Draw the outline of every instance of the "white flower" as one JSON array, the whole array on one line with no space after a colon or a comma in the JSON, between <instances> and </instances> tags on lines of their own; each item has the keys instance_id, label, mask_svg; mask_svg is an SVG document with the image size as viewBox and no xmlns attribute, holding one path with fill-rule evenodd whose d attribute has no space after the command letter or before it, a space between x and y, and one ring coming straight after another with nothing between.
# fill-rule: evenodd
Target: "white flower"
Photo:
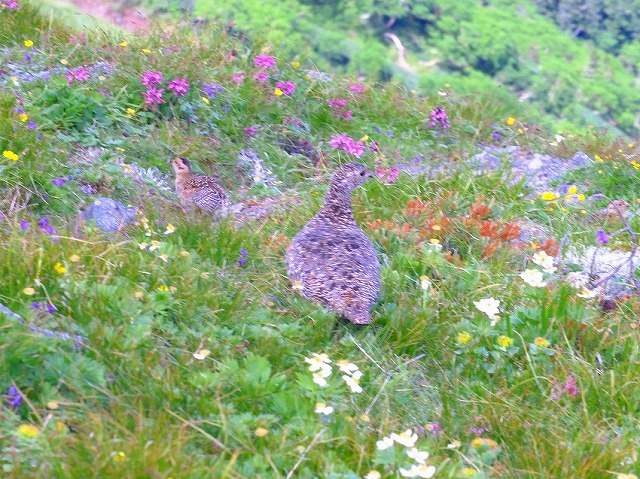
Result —
<instances>
[{"instance_id":1,"label":"white flower","mask_svg":"<svg viewBox=\"0 0 640 479\"><path fill-rule=\"evenodd\" d=\"M474 301L474 304L478 310L486 314L492 320L491 325L493 326L499 319L498 312L499 314L499 309L500 301L491 297L489 298L485 298L478 301Z\"/></svg>"},{"instance_id":2,"label":"white flower","mask_svg":"<svg viewBox=\"0 0 640 479\"><path fill-rule=\"evenodd\" d=\"M173 233L176 229L175 226L170 223L168 223L166 227L166 229L164 233L166 235Z\"/></svg>"},{"instance_id":3,"label":"white flower","mask_svg":"<svg viewBox=\"0 0 640 479\"><path fill-rule=\"evenodd\" d=\"M381 473L376 470L371 470L370 472L365 475L363 479L381 479Z\"/></svg>"},{"instance_id":4,"label":"white flower","mask_svg":"<svg viewBox=\"0 0 640 479\"><path fill-rule=\"evenodd\" d=\"M353 376L343 375L342 377L350 388L353 393L359 393L364 392L362 388L359 384L359 379L362 374L360 371L356 371Z\"/></svg>"},{"instance_id":5,"label":"white flower","mask_svg":"<svg viewBox=\"0 0 640 479\"><path fill-rule=\"evenodd\" d=\"M376 446L378 450L385 450L393 446L394 442L390 437L383 437L382 439L376 442Z\"/></svg>"},{"instance_id":6,"label":"white flower","mask_svg":"<svg viewBox=\"0 0 640 479\"><path fill-rule=\"evenodd\" d=\"M543 275L542 271L534 269L528 269L520 274L521 279L531 286L536 287L545 287L547 284L547 282L543 281Z\"/></svg>"},{"instance_id":7,"label":"white flower","mask_svg":"<svg viewBox=\"0 0 640 479\"><path fill-rule=\"evenodd\" d=\"M541 251L534 254L532 258L532 262L542 267L545 272L552 274L558 269L553 266L554 261L554 257L548 255L545 251Z\"/></svg>"},{"instance_id":8,"label":"white flower","mask_svg":"<svg viewBox=\"0 0 640 479\"><path fill-rule=\"evenodd\" d=\"M329 415L334 411L334 407L328 406L324 403L316 403L315 408L315 413L320 414Z\"/></svg>"},{"instance_id":9,"label":"white flower","mask_svg":"<svg viewBox=\"0 0 640 479\"><path fill-rule=\"evenodd\" d=\"M431 281L430 281L428 276L422 275L424 276L420 276L420 280L421 288L423 291L427 291L430 289L431 285Z\"/></svg>"},{"instance_id":10,"label":"white flower","mask_svg":"<svg viewBox=\"0 0 640 479\"><path fill-rule=\"evenodd\" d=\"M590 290L582 285L581 292L576 295L579 297L589 299L597 296L597 291L595 290Z\"/></svg>"},{"instance_id":11,"label":"white flower","mask_svg":"<svg viewBox=\"0 0 640 479\"><path fill-rule=\"evenodd\" d=\"M161 245L161 244L159 241L155 240L152 241L151 242L151 246L149 246L149 251L152 251L159 248Z\"/></svg>"},{"instance_id":12,"label":"white flower","mask_svg":"<svg viewBox=\"0 0 640 479\"><path fill-rule=\"evenodd\" d=\"M327 355L323 353L319 354L317 353L313 353L311 358L304 357L305 362L309 364L309 370L313 372L322 369L327 369L331 372L331 366L329 365L331 361Z\"/></svg>"},{"instance_id":13,"label":"white flower","mask_svg":"<svg viewBox=\"0 0 640 479\"><path fill-rule=\"evenodd\" d=\"M453 449L457 448L461 446L461 442L457 440L455 440L448 444L447 447L449 449Z\"/></svg>"},{"instance_id":14,"label":"white flower","mask_svg":"<svg viewBox=\"0 0 640 479\"><path fill-rule=\"evenodd\" d=\"M413 448L418 438L417 434L413 433L411 429L407 429L407 430L399 434L393 433L389 437L394 440L394 441L406 447Z\"/></svg>"},{"instance_id":15,"label":"white flower","mask_svg":"<svg viewBox=\"0 0 640 479\"><path fill-rule=\"evenodd\" d=\"M200 349L198 352L194 353L193 352L193 357L198 360L203 360L211 354L211 351L207 349Z\"/></svg>"},{"instance_id":16,"label":"white flower","mask_svg":"<svg viewBox=\"0 0 640 479\"><path fill-rule=\"evenodd\" d=\"M346 360L343 359L336 362L336 363L341 372L350 375L356 372L359 370L358 366Z\"/></svg>"},{"instance_id":17,"label":"white flower","mask_svg":"<svg viewBox=\"0 0 640 479\"><path fill-rule=\"evenodd\" d=\"M417 448L413 447L413 448L407 451L407 455L418 463L420 464L424 464L428 458L429 457L429 453L425 451L419 451Z\"/></svg>"},{"instance_id":18,"label":"white flower","mask_svg":"<svg viewBox=\"0 0 640 479\"><path fill-rule=\"evenodd\" d=\"M328 383L327 382L325 378L331 375L331 370L322 369L318 371L313 373L313 382L317 384L322 387L326 387Z\"/></svg>"},{"instance_id":19,"label":"white flower","mask_svg":"<svg viewBox=\"0 0 640 479\"><path fill-rule=\"evenodd\" d=\"M431 478L435 473L436 468L433 466L428 466L425 464L413 465L410 469L400 468L400 473L402 477L417 478Z\"/></svg>"}]
</instances>

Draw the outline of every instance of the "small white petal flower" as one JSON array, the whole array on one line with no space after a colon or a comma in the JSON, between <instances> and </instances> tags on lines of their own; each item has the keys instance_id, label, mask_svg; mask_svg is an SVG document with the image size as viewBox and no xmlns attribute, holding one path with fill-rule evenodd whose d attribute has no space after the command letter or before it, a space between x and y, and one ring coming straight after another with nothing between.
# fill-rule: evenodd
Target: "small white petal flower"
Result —
<instances>
[{"instance_id":1,"label":"small white petal flower","mask_svg":"<svg viewBox=\"0 0 640 479\"><path fill-rule=\"evenodd\" d=\"M429 457L429 453L425 451L420 451L415 447L413 447L413 448L407 451L407 455L418 463L420 464L424 464L428 458Z\"/></svg>"},{"instance_id":2,"label":"small white petal flower","mask_svg":"<svg viewBox=\"0 0 640 479\"><path fill-rule=\"evenodd\" d=\"M310 365L309 368L310 371L316 371L320 369L327 369L332 370L330 365L331 361L327 355L323 353L319 354L317 353L313 353L311 358L304 357L304 361Z\"/></svg>"},{"instance_id":3,"label":"small white petal flower","mask_svg":"<svg viewBox=\"0 0 640 479\"><path fill-rule=\"evenodd\" d=\"M355 373L354 372L354 376L343 375L342 377L350 388L352 392L356 393L360 393L364 391L363 390L362 388L359 384L359 377L355 377ZM359 373L359 371L356 372Z\"/></svg>"},{"instance_id":4,"label":"small white petal flower","mask_svg":"<svg viewBox=\"0 0 640 479\"><path fill-rule=\"evenodd\" d=\"M324 403L316 403L315 408L315 413L320 414L329 415L334 411L334 407L328 406Z\"/></svg>"},{"instance_id":5,"label":"small white petal flower","mask_svg":"<svg viewBox=\"0 0 640 479\"><path fill-rule=\"evenodd\" d=\"M597 296L597 291L595 290L590 290L584 286L581 288L581 292L576 295L579 297L589 299Z\"/></svg>"},{"instance_id":6,"label":"small white petal flower","mask_svg":"<svg viewBox=\"0 0 640 479\"><path fill-rule=\"evenodd\" d=\"M365 475L363 479L381 479L381 473L376 470L371 470Z\"/></svg>"},{"instance_id":7,"label":"small white petal flower","mask_svg":"<svg viewBox=\"0 0 640 479\"><path fill-rule=\"evenodd\" d=\"M164 234L167 235L172 233L175 232L176 229L175 226L170 223L169 224L168 223L165 231Z\"/></svg>"},{"instance_id":8,"label":"small white petal flower","mask_svg":"<svg viewBox=\"0 0 640 479\"><path fill-rule=\"evenodd\" d=\"M407 430L399 434L393 433L389 437L394 440L394 441L406 447L413 448L418 438L417 433L413 433L411 429L407 429Z\"/></svg>"},{"instance_id":9,"label":"small white petal flower","mask_svg":"<svg viewBox=\"0 0 640 479\"><path fill-rule=\"evenodd\" d=\"M314 372L313 375L313 382L317 384L321 387L326 387L328 384L325 378L329 375L325 375L325 370L319 370L321 371Z\"/></svg>"},{"instance_id":10,"label":"small white petal flower","mask_svg":"<svg viewBox=\"0 0 640 479\"><path fill-rule=\"evenodd\" d=\"M414 471L415 467L416 466L412 466L410 469L406 469L402 468L399 469L400 474L402 477L413 478L417 477Z\"/></svg>"},{"instance_id":11,"label":"small white petal flower","mask_svg":"<svg viewBox=\"0 0 640 479\"><path fill-rule=\"evenodd\" d=\"M358 370L354 372L353 373L351 376L354 380L358 381L361 379L363 372L359 370Z\"/></svg>"},{"instance_id":12,"label":"small white petal flower","mask_svg":"<svg viewBox=\"0 0 640 479\"><path fill-rule=\"evenodd\" d=\"M420 277L420 282L421 288L423 291L427 291L429 290L431 286L431 282L428 276L423 275L423 276Z\"/></svg>"},{"instance_id":13,"label":"small white petal flower","mask_svg":"<svg viewBox=\"0 0 640 479\"><path fill-rule=\"evenodd\" d=\"M346 360L340 360L336 363L341 372L350 375L356 372L358 372L358 366Z\"/></svg>"},{"instance_id":14,"label":"small white petal flower","mask_svg":"<svg viewBox=\"0 0 640 479\"><path fill-rule=\"evenodd\" d=\"M531 286L536 287L545 287L547 284L547 282L543 281L543 274L541 271L534 269L528 269L520 274L521 279Z\"/></svg>"},{"instance_id":15,"label":"small white petal flower","mask_svg":"<svg viewBox=\"0 0 640 479\"><path fill-rule=\"evenodd\" d=\"M376 442L376 446L378 450L385 450L393 446L394 445L394 441L389 437L383 437L382 439Z\"/></svg>"},{"instance_id":16,"label":"small white petal flower","mask_svg":"<svg viewBox=\"0 0 640 479\"><path fill-rule=\"evenodd\" d=\"M455 440L448 444L447 447L449 449L453 449L457 448L461 446L461 442L456 440Z\"/></svg>"},{"instance_id":17,"label":"small white petal flower","mask_svg":"<svg viewBox=\"0 0 640 479\"><path fill-rule=\"evenodd\" d=\"M416 477L427 479L431 478L435 474L436 468L433 466L428 466L425 464L419 464L421 465L414 466L413 469Z\"/></svg>"},{"instance_id":18,"label":"small white petal flower","mask_svg":"<svg viewBox=\"0 0 640 479\"><path fill-rule=\"evenodd\" d=\"M484 298L478 301L474 301L474 304L478 310L486 314L492 321L493 326L499 318L498 314L499 310L500 301L492 297L489 298Z\"/></svg>"}]
</instances>

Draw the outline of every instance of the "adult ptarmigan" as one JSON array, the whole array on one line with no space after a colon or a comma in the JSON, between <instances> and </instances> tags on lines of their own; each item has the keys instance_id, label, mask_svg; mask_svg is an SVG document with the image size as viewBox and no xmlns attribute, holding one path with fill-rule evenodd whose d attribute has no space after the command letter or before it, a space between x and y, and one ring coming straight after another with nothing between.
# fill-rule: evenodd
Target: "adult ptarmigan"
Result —
<instances>
[{"instance_id":1,"label":"adult ptarmigan","mask_svg":"<svg viewBox=\"0 0 640 479\"><path fill-rule=\"evenodd\" d=\"M228 198L226 191L212 178L207 176L193 174L189 160L182 158L175 158L172 163L176 176L175 184L176 192L180 198L184 208L190 210L196 207L210 213L229 205Z\"/></svg>"},{"instance_id":2,"label":"adult ptarmigan","mask_svg":"<svg viewBox=\"0 0 640 479\"><path fill-rule=\"evenodd\" d=\"M362 325L371 323L371 310L378 298L380 290L380 265L373 245L354 220L351 203L351 192L374 175L362 164L349 163L337 169L334 174L322 208L293 239L287 250L286 256L287 272L294 289L298 289L303 296L319 303L355 324Z\"/></svg>"}]
</instances>

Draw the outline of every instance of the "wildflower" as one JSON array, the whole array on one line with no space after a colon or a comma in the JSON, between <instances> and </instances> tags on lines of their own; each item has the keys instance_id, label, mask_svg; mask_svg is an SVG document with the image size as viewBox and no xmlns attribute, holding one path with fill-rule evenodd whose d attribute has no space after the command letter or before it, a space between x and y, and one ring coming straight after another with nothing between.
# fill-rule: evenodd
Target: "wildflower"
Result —
<instances>
[{"instance_id":1,"label":"wildflower","mask_svg":"<svg viewBox=\"0 0 640 479\"><path fill-rule=\"evenodd\" d=\"M55 229L51 225L48 218L44 217L39 220L39 221L38 225L40 230L44 231L46 233L51 235L55 234Z\"/></svg>"},{"instance_id":2,"label":"wildflower","mask_svg":"<svg viewBox=\"0 0 640 479\"><path fill-rule=\"evenodd\" d=\"M363 390L359 383L360 378L362 374L360 371L355 371L352 376L346 375L346 374L342 376L346 383L350 388L353 393L359 393L363 392Z\"/></svg>"},{"instance_id":3,"label":"wildflower","mask_svg":"<svg viewBox=\"0 0 640 479\"><path fill-rule=\"evenodd\" d=\"M418 438L417 434L412 431L411 429L407 429L407 430L399 434L393 433L389 436L392 440L406 447L410 448L414 447L415 444Z\"/></svg>"},{"instance_id":4,"label":"wildflower","mask_svg":"<svg viewBox=\"0 0 640 479\"><path fill-rule=\"evenodd\" d=\"M34 43L32 40L25 40L24 42L24 46L28 48L29 48L33 47Z\"/></svg>"},{"instance_id":5,"label":"wildflower","mask_svg":"<svg viewBox=\"0 0 640 479\"><path fill-rule=\"evenodd\" d=\"M2 5L0 5L0 7L6 8L12 11L17 9L19 6L18 2L15 0L4 0L4 4Z\"/></svg>"},{"instance_id":6,"label":"wildflower","mask_svg":"<svg viewBox=\"0 0 640 479\"><path fill-rule=\"evenodd\" d=\"M150 105L153 109L156 105L164 103L162 96L165 90L166 89L157 89L153 87L149 87L147 91L143 93L145 104Z\"/></svg>"},{"instance_id":7,"label":"wildflower","mask_svg":"<svg viewBox=\"0 0 640 479\"><path fill-rule=\"evenodd\" d=\"M274 94L277 96L282 96L284 94L282 90L278 88L275 88L274 90Z\"/></svg>"},{"instance_id":8,"label":"wildflower","mask_svg":"<svg viewBox=\"0 0 640 479\"><path fill-rule=\"evenodd\" d=\"M399 470L401 477L418 478L431 478L435 474L436 468L433 466L428 466L425 464L420 464L418 465L414 465L409 469L400 468Z\"/></svg>"},{"instance_id":9,"label":"wildflower","mask_svg":"<svg viewBox=\"0 0 640 479\"><path fill-rule=\"evenodd\" d=\"M502 138L501 134L497 131L493 131L493 132L491 135L492 139L493 139L498 142L499 142L503 139Z\"/></svg>"},{"instance_id":10,"label":"wildflower","mask_svg":"<svg viewBox=\"0 0 640 479\"><path fill-rule=\"evenodd\" d=\"M207 83L202 86L200 91L205 95L209 97L210 98L215 98L218 92L220 92L224 91L224 87L216 83Z\"/></svg>"},{"instance_id":11,"label":"wildflower","mask_svg":"<svg viewBox=\"0 0 640 479\"><path fill-rule=\"evenodd\" d=\"M40 430L36 426L29 424L21 424L17 429L18 434L23 437L28 438L37 438L40 434Z\"/></svg>"},{"instance_id":12,"label":"wildflower","mask_svg":"<svg viewBox=\"0 0 640 479\"><path fill-rule=\"evenodd\" d=\"M28 119L28 115L25 113L20 113L18 116L20 120L24 123L25 121L26 123Z\"/></svg>"},{"instance_id":13,"label":"wildflower","mask_svg":"<svg viewBox=\"0 0 640 479\"><path fill-rule=\"evenodd\" d=\"M70 85L77 81L79 83L87 81L91 78L88 72L84 67L81 66L75 69L71 69L64 75Z\"/></svg>"},{"instance_id":14,"label":"wildflower","mask_svg":"<svg viewBox=\"0 0 640 479\"><path fill-rule=\"evenodd\" d=\"M599 229L596 234L596 241L599 243L603 245L608 244L609 240L609 237L603 229Z\"/></svg>"},{"instance_id":15,"label":"wildflower","mask_svg":"<svg viewBox=\"0 0 640 479\"><path fill-rule=\"evenodd\" d=\"M268 73L263 71L261 71L254 74L254 79L259 82L263 83L267 81L269 77Z\"/></svg>"},{"instance_id":16,"label":"wildflower","mask_svg":"<svg viewBox=\"0 0 640 479\"><path fill-rule=\"evenodd\" d=\"M448 444L447 447L449 449L455 449L460 447L461 446L461 442L457 440L455 440Z\"/></svg>"},{"instance_id":17,"label":"wildflower","mask_svg":"<svg viewBox=\"0 0 640 479\"><path fill-rule=\"evenodd\" d=\"M324 403L318 402L315 406L315 413L320 414L329 415L334 411L334 407L328 406Z\"/></svg>"},{"instance_id":18,"label":"wildflower","mask_svg":"<svg viewBox=\"0 0 640 479\"><path fill-rule=\"evenodd\" d=\"M34 130L38 129L38 127L37 123L33 120L29 120L29 121L27 124L27 128L30 130Z\"/></svg>"},{"instance_id":19,"label":"wildflower","mask_svg":"<svg viewBox=\"0 0 640 479\"><path fill-rule=\"evenodd\" d=\"M349 91L353 94L355 95L360 94L364 92L366 88L364 84L351 83L349 87Z\"/></svg>"},{"instance_id":20,"label":"wildflower","mask_svg":"<svg viewBox=\"0 0 640 479\"><path fill-rule=\"evenodd\" d=\"M169 258L167 254L161 254L157 257L160 259L165 262L167 262Z\"/></svg>"},{"instance_id":21,"label":"wildflower","mask_svg":"<svg viewBox=\"0 0 640 479\"><path fill-rule=\"evenodd\" d=\"M350 375L354 373L359 370L358 366L346 360L343 359L338 361L336 363L341 372Z\"/></svg>"},{"instance_id":22,"label":"wildflower","mask_svg":"<svg viewBox=\"0 0 640 479\"><path fill-rule=\"evenodd\" d=\"M554 258L546 253L543 249L539 252L534 254L532 258L532 262L542 267L545 272L552 274L556 271L557 268L553 266Z\"/></svg>"},{"instance_id":23,"label":"wildflower","mask_svg":"<svg viewBox=\"0 0 640 479\"><path fill-rule=\"evenodd\" d=\"M534 345L538 347L548 347L549 345L549 341L542 337L538 337L534 339Z\"/></svg>"},{"instance_id":24,"label":"wildflower","mask_svg":"<svg viewBox=\"0 0 640 479\"><path fill-rule=\"evenodd\" d=\"M324 353L313 353L311 358L304 357L305 362L309 364L309 371L316 371L321 369L325 369L332 370L330 365L331 361L328 356Z\"/></svg>"},{"instance_id":25,"label":"wildflower","mask_svg":"<svg viewBox=\"0 0 640 479\"><path fill-rule=\"evenodd\" d=\"M55 186L59 187L64 185L66 181L66 179L64 178L56 178L50 181Z\"/></svg>"},{"instance_id":26,"label":"wildflower","mask_svg":"<svg viewBox=\"0 0 640 479\"><path fill-rule=\"evenodd\" d=\"M254 65L259 68L262 68L276 70L276 62L274 57L269 55L259 55L254 58Z\"/></svg>"},{"instance_id":27,"label":"wildflower","mask_svg":"<svg viewBox=\"0 0 640 479\"><path fill-rule=\"evenodd\" d=\"M446 111L441 107L435 107L430 113L430 118L429 127L434 128L439 125L443 130L450 128L450 124L447 115Z\"/></svg>"},{"instance_id":28,"label":"wildflower","mask_svg":"<svg viewBox=\"0 0 640 479\"><path fill-rule=\"evenodd\" d=\"M143 299L144 297L144 293L141 291L137 291L134 293L134 297L138 299Z\"/></svg>"},{"instance_id":29,"label":"wildflower","mask_svg":"<svg viewBox=\"0 0 640 479\"><path fill-rule=\"evenodd\" d=\"M547 282L543 281L543 272L535 269L528 269L520 274L521 279L531 286L536 287L545 287L547 284Z\"/></svg>"},{"instance_id":30,"label":"wildflower","mask_svg":"<svg viewBox=\"0 0 640 479\"><path fill-rule=\"evenodd\" d=\"M392 440L391 437L383 437L382 439L376 442L376 446L378 450L385 450L393 446L394 444L393 438Z\"/></svg>"},{"instance_id":31,"label":"wildflower","mask_svg":"<svg viewBox=\"0 0 640 479\"><path fill-rule=\"evenodd\" d=\"M499 447L498 446L497 442L491 439L479 437L475 437L471 442L471 446L475 448L487 447L493 449L497 447Z\"/></svg>"},{"instance_id":32,"label":"wildflower","mask_svg":"<svg viewBox=\"0 0 640 479\"><path fill-rule=\"evenodd\" d=\"M443 430L442 426L439 423L435 422L434 423L430 423L425 425L424 429L429 432L433 435L435 435Z\"/></svg>"},{"instance_id":33,"label":"wildflower","mask_svg":"<svg viewBox=\"0 0 640 479\"><path fill-rule=\"evenodd\" d=\"M210 100L206 97L202 96L204 97L201 97L202 101L207 105L211 104L210 103Z\"/></svg>"},{"instance_id":34,"label":"wildflower","mask_svg":"<svg viewBox=\"0 0 640 479\"><path fill-rule=\"evenodd\" d=\"M159 248L161 246L161 242L157 241L158 240L154 240L151 242L151 246L149 246L149 251L152 251Z\"/></svg>"},{"instance_id":35,"label":"wildflower","mask_svg":"<svg viewBox=\"0 0 640 479\"><path fill-rule=\"evenodd\" d=\"M177 77L166 85L176 96L182 96L186 94L190 86L187 80L186 76L182 78Z\"/></svg>"},{"instance_id":36,"label":"wildflower","mask_svg":"<svg viewBox=\"0 0 640 479\"><path fill-rule=\"evenodd\" d=\"M181 256L186 257L190 256L190 253L187 251L181 251Z\"/></svg>"},{"instance_id":37,"label":"wildflower","mask_svg":"<svg viewBox=\"0 0 640 479\"><path fill-rule=\"evenodd\" d=\"M128 42L126 40L119 43L120 48L121 47L125 47L128 46Z\"/></svg>"},{"instance_id":38,"label":"wildflower","mask_svg":"<svg viewBox=\"0 0 640 479\"><path fill-rule=\"evenodd\" d=\"M237 265L241 267L244 267L246 263L248 255L248 251L246 249L242 248L240 252L240 257L237 262Z\"/></svg>"},{"instance_id":39,"label":"wildflower","mask_svg":"<svg viewBox=\"0 0 640 479\"><path fill-rule=\"evenodd\" d=\"M512 117L508 117L506 121L507 126L513 126L515 124L516 120L516 119Z\"/></svg>"},{"instance_id":40,"label":"wildflower","mask_svg":"<svg viewBox=\"0 0 640 479\"><path fill-rule=\"evenodd\" d=\"M460 344L467 344L471 341L472 337L471 333L466 332L462 331L464 332L460 332L457 336L457 342Z\"/></svg>"},{"instance_id":41,"label":"wildflower","mask_svg":"<svg viewBox=\"0 0 640 479\"><path fill-rule=\"evenodd\" d=\"M356 142L345 134L340 135L332 135L331 142L330 140L329 145L335 149L341 149L345 151L350 154L353 154L356 158L360 158L366 150L364 143L360 140Z\"/></svg>"},{"instance_id":42,"label":"wildflower","mask_svg":"<svg viewBox=\"0 0 640 479\"><path fill-rule=\"evenodd\" d=\"M493 326L499 319L498 312L499 314L499 309L500 301L491 297L489 298L485 298L478 301L474 301L474 304L478 310L486 314L492 321L491 325Z\"/></svg>"},{"instance_id":43,"label":"wildflower","mask_svg":"<svg viewBox=\"0 0 640 479\"><path fill-rule=\"evenodd\" d=\"M556 193L548 191L546 191L542 193L541 192L540 196L542 200L547 201L552 201L558 198L558 196Z\"/></svg>"},{"instance_id":44,"label":"wildflower","mask_svg":"<svg viewBox=\"0 0 640 479\"><path fill-rule=\"evenodd\" d=\"M469 468L462 468L460 471L460 475L464 476L465 477L473 477L477 475L477 471L475 469Z\"/></svg>"},{"instance_id":45,"label":"wildflower","mask_svg":"<svg viewBox=\"0 0 640 479\"><path fill-rule=\"evenodd\" d=\"M157 287L157 290L165 292L170 290L169 289L166 285L165 285L161 285Z\"/></svg>"},{"instance_id":46,"label":"wildflower","mask_svg":"<svg viewBox=\"0 0 640 479\"><path fill-rule=\"evenodd\" d=\"M326 380L326 378L330 376L331 374L331 369L321 369L318 371L314 372L312 376L313 378L313 382L317 384L321 387L326 387L328 384Z\"/></svg>"},{"instance_id":47,"label":"wildflower","mask_svg":"<svg viewBox=\"0 0 640 479\"><path fill-rule=\"evenodd\" d=\"M166 227L166 229L164 233L166 235L173 233L176 229L175 226L170 223L168 223Z\"/></svg>"},{"instance_id":48,"label":"wildflower","mask_svg":"<svg viewBox=\"0 0 640 479\"><path fill-rule=\"evenodd\" d=\"M582 298L589 299L593 298L597 296L597 291L595 290L590 290L583 286L581 289L581 292L577 294L577 296Z\"/></svg>"},{"instance_id":49,"label":"wildflower","mask_svg":"<svg viewBox=\"0 0 640 479\"><path fill-rule=\"evenodd\" d=\"M256 132L257 130L256 126L252 126L243 129L244 136L248 138L253 138L256 136Z\"/></svg>"},{"instance_id":50,"label":"wildflower","mask_svg":"<svg viewBox=\"0 0 640 479\"><path fill-rule=\"evenodd\" d=\"M147 48L143 48L141 51L143 52L141 53L150 54L151 52L151 50Z\"/></svg>"},{"instance_id":51,"label":"wildflower","mask_svg":"<svg viewBox=\"0 0 640 479\"><path fill-rule=\"evenodd\" d=\"M262 427L258 427L254 432L257 437L265 437L269 433L268 429Z\"/></svg>"},{"instance_id":52,"label":"wildflower","mask_svg":"<svg viewBox=\"0 0 640 479\"><path fill-rule=\"evenodd\" d=\"M163 80L163 73L160 71L152 72L148 69L146 69L145 73L140 75L141 83L145 86L150 87L157 84L161 83Z\"/></svg>"},{"instance_id":53,"label":"wildflower","mask_svg":"<svg viewBox=\"0 0 640 479\"><path fill-rule=\"evenodd\" d=\"M420 464L424 464L428 458L429 457L429 453L425 451L419 451L417 448L413 447L413 448L407 451L406 451L408 456L413 459L418 463Z\"/></svg>"},{"instance_id":54,"label":"wildflower","mask_svg":"<svg viewBox=\"0 0 640 479\"><path fill-rule=\"evenodd\" d=\"M371 470L362 478L365 479L381 479L381 473L376 470Z\"/></svg>"},{"instance_id":55,"label":"wildflower","mask_svg":"<svg viewBox=\"0 0 640 479\"><path fill-rule=\"evenodd\" d=\"M285 96L290 96L295 92L297 85L296 83L289 81L285 82L277 82L276 85L276 89L280 89Z\"/></svg>"},{"instance_id":56,"label":"wildflower","mask_svg":"<svg viewBox=\"0 0 640 479\"><path fill-rule=\"evenodd\" d=\"M66 272L66 268L59 262L57 262L54 266L55 271L59 274L63 274Z\"/></svg>"},{"instance_id":57,"label":"wildflower","mask_svg":"<svg viewBox=\"0 0 640 479\"><path fill-rule=\"evenodd\" d=\"M243 82L245 78L245 73L243 72L239 72L241 73L236 73L232 75L232 81L237 84L239 84Z\"/></svg>"},{"instance_id":58,"label":"wildflower","mask_svg":"<svg viewBox=\"0 0 640 479\"><path fill-rule=\"evenodd\" d=\"M116 462L122 462L126 460L126 454L122 451L118 451L118 452L114 454L113 459ZM127 42L122 42L125 43Z\"/></svg>"},{"instance_id":59,"label":"wildflower","mask_svg":"<svg viewBox=\"0 0 640 479\"><path fill-rule=\"evenodd\" d=\"M506 348L510 347L513 343L513 339L507 336L502 335L498 337L497 342L499 346L506 349Z\"/></svg>"},{"instance_id":60,"label":"wildflower","mask_svg":"<svg viewBox=\"0 0 640 479\"><path fill-rule=\"evenodd\" d=\"M292 61L291 63L290 61L290 66L292 66L294 68L300 68L301 65L300 62L296 61Z\"/></svg>"},{"instance_id":61,"label":"wildflower","mask_svg":"<svg viewBox=\"0 0 640 479\"><path fill-rule=\"evenodd\" d=\"M10 150L4 150L3 152L3 156L8 159L13 161L17 161L19 158L19 156L17 154Z\"/></svg>"},{"instance_id":62,"label":"wildflower","mask_svg":"<svg viewBox=\"0 0 640 479\"><path fill-rule=\"evenodd\" d=\"M200 349L200 350L194 353L193 352L193 357L197 360L203 360L211 354L211 351L207 349Z\"/></svg>"}]
</instances>

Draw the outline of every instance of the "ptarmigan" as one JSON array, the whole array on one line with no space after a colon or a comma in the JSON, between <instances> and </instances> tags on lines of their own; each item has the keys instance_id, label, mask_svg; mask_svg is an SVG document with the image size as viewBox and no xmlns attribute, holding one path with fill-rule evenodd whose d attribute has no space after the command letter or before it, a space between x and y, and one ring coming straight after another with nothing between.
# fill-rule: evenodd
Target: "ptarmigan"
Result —
<instances>
[{"instance_id":1,"label":"ptarmigan","mask_svg":"<svg viewBox=\"0 0 640 479\"><path fill-rule=\"evenodd\" d=\"M176 158L171 162L176 174L175 186L177 194L180 198L184 208L190 211L194 206L208 212L213 212L229 204L226 191L212 178L204 175L195 175L192 171L190 163L187 159L181 158Z\"/></svg>"},{"instance_id":2,"label":"ptarmigan","mask_svg":"<svg viewBox=\"0 0 640 479\"><path fill-rule=\"evenodd\" d=\"M316 301L339 315L358 325L370 324L371 320L371 310L378 298L380 290L380 265L373 244L365 235L355 222L351 205L351 192L373 175L365 166L355 163L348 163L336 170L334 174L322 208L293 239L287 250L286 256L287 272L294 288L307 298Z\"/></svg>"}]
</instances>

